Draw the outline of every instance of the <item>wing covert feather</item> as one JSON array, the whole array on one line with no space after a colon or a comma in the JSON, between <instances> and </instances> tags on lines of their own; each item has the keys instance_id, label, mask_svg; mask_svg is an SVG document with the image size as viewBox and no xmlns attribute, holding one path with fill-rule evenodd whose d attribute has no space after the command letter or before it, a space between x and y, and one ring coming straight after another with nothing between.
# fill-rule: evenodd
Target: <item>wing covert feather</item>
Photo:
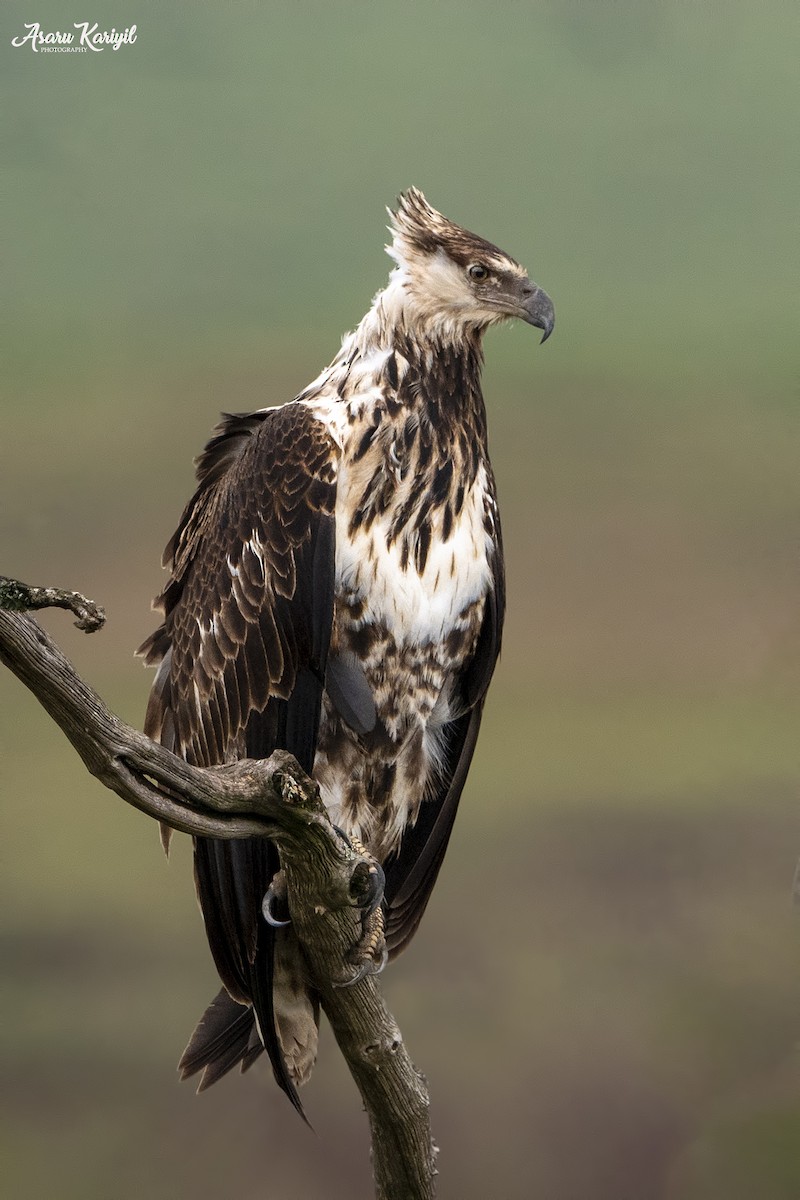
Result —
<instances>
[{"instance_id":1,"label":"wing covert feather","mask_svg":"<svg viewBox=\"0 0 800 1200\"><path fill-rule=\"evenodd\" d=\"M173 750L202 765L241 755L247 725L253 713L262 713L274 697L289 701L299 672L306 668L322 680L333 612L333 518L338 450L323 426L304 405L293 403L278 409L226 417L197 461L199 484L164 555L172 575L156 604L164 613L164 623L139 650L149 663L161 662L170 651L168 674L152 692L146 720L147 731L160 732L170 709L176 732Z\"/></svg>"}]
</instances>

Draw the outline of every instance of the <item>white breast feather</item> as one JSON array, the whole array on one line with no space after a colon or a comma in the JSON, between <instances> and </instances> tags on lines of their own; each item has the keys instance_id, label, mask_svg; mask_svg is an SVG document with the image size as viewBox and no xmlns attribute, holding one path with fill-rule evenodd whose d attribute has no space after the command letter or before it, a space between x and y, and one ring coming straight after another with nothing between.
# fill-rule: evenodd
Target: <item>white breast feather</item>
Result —
<instances>
[{"instance_id":1,"label":"white breast feather","mask_svg":"<svg viewBox=\"0 0 800 1200\"><path fill-rule=\"evenodd\" d=\"M368 600L362 622L385 622L399 644L438 642L458 624L460 614L472 604L486 595L490 585L491 573L488 558L488 541L484 526L485 469L481 466L447 542L433 538L422 575L417 570L412 557L404 570L401 564L402 536L387 546L387 536L393 513L377 518L368 530L360 529L353 535L347 530L354 503L349 493L347 467L343 464L340 470L336 509L336 587Z\"/></svg>"}]
</instances>

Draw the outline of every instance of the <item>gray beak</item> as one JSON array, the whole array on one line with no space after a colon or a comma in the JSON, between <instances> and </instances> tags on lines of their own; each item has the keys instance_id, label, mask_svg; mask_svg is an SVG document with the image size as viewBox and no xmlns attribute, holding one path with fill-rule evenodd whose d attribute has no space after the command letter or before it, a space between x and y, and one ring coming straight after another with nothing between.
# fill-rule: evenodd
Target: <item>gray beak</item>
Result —
<instances>
[{"instance_id":1,"label":"gray beak","mask_svg":"<svg viewBox=\"0 0 800 1200\"><path fill-rule=\"evenodd\" d=\"M521 317L528 323L543 330L542 344L547 339L553 331L555 320L554 307L548 295L540 288L533 284L527 284L523 289L523 299Z\"/></svg>"}]
</instances>

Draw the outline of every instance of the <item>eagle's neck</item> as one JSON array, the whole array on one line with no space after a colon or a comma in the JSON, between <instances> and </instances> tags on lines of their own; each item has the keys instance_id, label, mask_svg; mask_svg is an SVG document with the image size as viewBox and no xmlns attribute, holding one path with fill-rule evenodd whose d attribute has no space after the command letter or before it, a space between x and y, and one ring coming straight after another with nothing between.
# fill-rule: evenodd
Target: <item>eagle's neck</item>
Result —
<instances>
[{"instance_id":1,"label":"eagle's neck","mask_svg":"<svg viewBox=\"0 0 800 1200\"><path fill-rule=\"evenodd\" d=\"M396 345L397 341L412 337L418 344L427 346L434 352L441 348L451 350L475 348L480 352L485 327L463 322L457 309L425 298L431 294L414 282L413 275L401 264L392 272L387 287L376 295L371 307L352 336L355 344L362 353Z\"/></svg>"},{"instance_id":2,"label":"eagle's neck","mask_svg":"<svg viewBox=\"0 0 800 1200\"><path fill-rule=\"evenodd\" d=\"M464 446L469 476L474 477L478 460L486 455L486 418L481 386L483 329L457 323L455 317L436 318L417 304L402 269L393 270L388 286L377 294L370 309L354 331L344 337L340 351L328 367L296 398L351 408L351 421L358 413L367 424L373 424L373 410L377 406L389 420L400 421L411 414L430 431L430 437L443 459L457 442Z\"/></svg>"},{"instance_id":3,"label":"eagle's neck","mask_svg":"<svg viewBox=\"0 0 800 1200\"><path fill-rule=\"evenodd\" d=\"M388 286L377 294L370 309L355 330L344 338L340 351L329 368L328 381L334 385L343 399L374 388L403 393L403 402L407 405L421 401L430 409L431 419L445 426L464 417L484 431L484 410L481 387L483 329L458 323L454 315L438 316L417 304L402 271L398 269L393 272Z\"/></svg>"}]
</instances>

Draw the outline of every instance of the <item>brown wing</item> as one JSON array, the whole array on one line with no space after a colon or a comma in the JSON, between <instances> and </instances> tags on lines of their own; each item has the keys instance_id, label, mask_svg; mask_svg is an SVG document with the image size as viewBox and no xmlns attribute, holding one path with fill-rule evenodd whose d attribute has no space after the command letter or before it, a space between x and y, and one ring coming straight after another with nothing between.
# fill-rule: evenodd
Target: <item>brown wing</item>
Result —
<instances>
[{"instance_id":1,"label":"brown wing","mask_svg":"<svg viewBox=\"0 0 800 1200\"><path fill-rule=\"evenodd\" d=\"M160 662L146 716L147 733L196 765L210 765L242 757L265 757L278 747L292 752L309 773L314 760L334 597L334 508L338 450L323 425L302 405L294 402L276 410L226 417L197 463L199 485L164 556L173 573L159 601L166 620L140 650L150 663ZM211 950L224 985L235 1000L252 1005L279 1084L300 1107L275 1035L272 1007L273 930L260 918L261 903L278 863L275 848L263 840L231 841L195 840L195 877Z\"/></svg>"},{"instance_id":2,"label":"brown wing","mask_svg":"<svg viewBox=\"0 0 800 1200\"><path fill-rule=\"evenodd\" d=\"M487 598L482 626L474 652L461 671L458 682L462 713L450 724L438 795L422 805L415 825L405 833L399 849L384 865L386 880L385 896L387 905L386 940L390 956L394 957L406 947L420 923L444 857L478 736L485 697L500 651L505 605L504 567L500 529L496 521L496 543L492 564L493 586Z\"/></svg>"}]
</instances>

